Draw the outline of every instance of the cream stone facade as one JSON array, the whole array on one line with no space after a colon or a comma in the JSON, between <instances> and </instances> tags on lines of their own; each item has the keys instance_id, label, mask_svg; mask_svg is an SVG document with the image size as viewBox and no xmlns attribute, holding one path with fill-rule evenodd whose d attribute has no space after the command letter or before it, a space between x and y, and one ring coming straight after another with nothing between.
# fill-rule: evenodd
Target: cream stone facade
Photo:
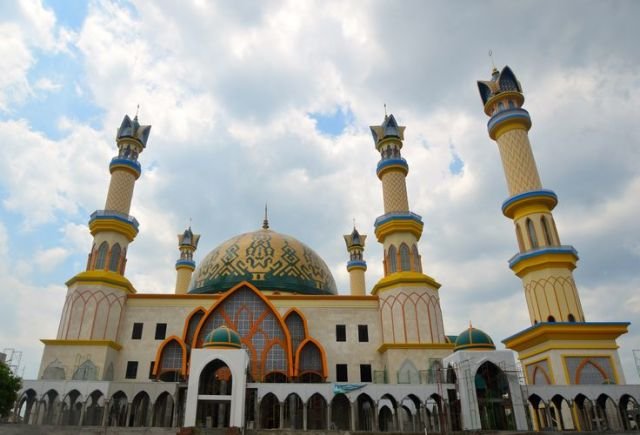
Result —
<instances>
[{"instance_id":1,"label":"cream stone facade","mask_svg":"<svg viewBox=\"0 0 640 435\"><path fill-rule=\"evenodd\" d=\"M145 150L151 127L125 116L116 136L118 155L110 162L111 181L104 209L92 213L88 226L94 238L88 254L86 269L70 279L56 337L43 337L44 349L38 379L25 381L15 406L14 420L19 423L97 426L188 426L262 429L423 432L485 430L632 430L640 426L640 385L626 385L615 341L629 325L623 322L586 322L573 275L578 258L574 247L562 245L551 211L559 201L554 193L542 188L527 133L531 123L519 82L508 66L478 85L489 121L489 136L497 141L510 196L503 205L503 214L514 221L518 251L508 264L522 281L532 326L504 340L509 350L497 350L490 336L471 325L457 335L447 335L440 300L441 285L428 272L420 254L423 219L411 211L406 185L409 166L401 154L405 130L391 114L370 129L380 159L375 172L381 182L383 214L375 220L375 238L384 247L384 277L367 289L364 234L355 229L345 236L351 287L339 293L330 269L317 253L299 240L270 228L266 211L261 229L220 240L198 264L194 260L200 237L189 228L178 235L175 294L153 294L135 286L125 277L127 249L138 233L138 221L129 214L135 183L142 169L137 157Z\"/></svg>"}]
</instances>

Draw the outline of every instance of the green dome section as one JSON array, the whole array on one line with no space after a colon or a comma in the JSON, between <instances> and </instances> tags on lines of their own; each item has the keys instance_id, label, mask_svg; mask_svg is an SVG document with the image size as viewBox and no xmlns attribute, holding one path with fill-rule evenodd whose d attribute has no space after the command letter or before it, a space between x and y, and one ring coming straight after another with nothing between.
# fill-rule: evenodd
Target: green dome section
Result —
<instances>
[{"instance_id":1,"label":"green dome section","mask_svg":"<svg viewBox=\"0 0 640 435\"><path fill-rule=\"evenodd\" d=\"M261 290L285 292L314 295L333 295L337 294L335 281L328 267L321 257L310 248L293 237L264 228L260 230L239 235L223 243L208 254L200 264L194 273L189 292L193 294L207 294L224 292L244 281L248 281Z\"/></svg>"},{"instance_id":2,"label":"green dome section","mask_svg":"<svg viewBox=\"0 0 640 435\"><path fill-rule=\"evenodd\" d=\"M474 328L470 326L470 327L459 334L456 339L454 351L465 350L495 350L496 348L494 343L490 336L482 330Z\"/></svg>"},{"instance_id":3,"label":"green dome section","mask_svg":"<svg viewBox=\"0 0 640 435\"><path fill-rule=\"evenodd\" d=\"M230 329L225 325L215 329L205 336L203 343L203 348L241 348L241 340L238 333Z\"/></svg>"}]
</instances>

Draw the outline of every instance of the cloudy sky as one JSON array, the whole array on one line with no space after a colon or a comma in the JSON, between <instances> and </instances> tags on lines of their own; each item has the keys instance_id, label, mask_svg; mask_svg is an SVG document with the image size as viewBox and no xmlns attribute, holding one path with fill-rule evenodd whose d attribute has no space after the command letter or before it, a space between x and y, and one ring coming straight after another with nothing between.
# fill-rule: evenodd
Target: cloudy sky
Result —
<instances>
[{"instance_id":1,"label":"cloudy sky","mask_svg":"<svg viewBox=\"0 0 640 435\"><path fill-rule=\"evenodd\" d=\"M490 77L492 62L487 53L492 48L496 66L510 65L522 83L533 122L530 135L544 187L555 190L561 200L554 214L563 243L575 245L581 257L575 276L588 321L633 321L629 333L618 342L628 382L638 382L631 349L640 349L640 232L637 224L640 213L640 26L640 3L628 1L507 2L345 1L139 2L32 1L0 2L0 347L22 350L25 378L35 377L43 348L38 339L55 337L68 279L83 270L91 243L87 225L89 213L103 208L109 180L108 163L115 154L114 134L124 114L134 115L139 103L141 123L153 125L147 149L141 156L143 175L137 182L131 214L141 222L141 232L130 249L127 274L139 292L172 293L175 276L176 235L191 222L194 230L202 234L197 260L230 236L260 227L264 202L269 201L271 228L294 236L314 248L329 264L341 293L348 293L347 256L342 235L350 231L354 217L361 232L371 234L366 252L369 288L381 277L381 248L373 236L373 220L383 212L381 186L375 174L377 155L367 126L383 121L384 105L407 127L404 154L411 168L407 181L412 211L424 216L425 230L420 244L424 270L443 284L440 292L447 333L456 335L471 321L499 341L530 325L521 284L506 265L517 249L511 222L501 215L500 206L507 194L497 147L486 135L486 122L475 81Z\"/></svg>"}]
</instances>

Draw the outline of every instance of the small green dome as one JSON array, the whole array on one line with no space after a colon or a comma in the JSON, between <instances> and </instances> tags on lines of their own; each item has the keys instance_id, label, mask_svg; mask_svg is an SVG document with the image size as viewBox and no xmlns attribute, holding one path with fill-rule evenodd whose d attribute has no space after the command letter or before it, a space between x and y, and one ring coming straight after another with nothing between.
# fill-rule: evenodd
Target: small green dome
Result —
<instances>
[{"instance_id":1,"label":"small green dome","mask_svg":"<svg viewBox=\"0 0 640 435\"><path fill-rule=\"evenodd\" d=\"M238 333L230 329L225 324L215 329L205 336L203 344L203 347L208 348L241 348L241 340Z\"/></svg>"},{"instance_id":2,"label":"small green dome","mask_svg":"<svg viewBox=\"0 0 640 435\"><path fill-rule=\"evenodd\" d=\"M454 352L460 350L495 350L496 348L494 343L490 336L482 330L471 327L461 332L456 338Z\"/></svg>"}]
</instances>

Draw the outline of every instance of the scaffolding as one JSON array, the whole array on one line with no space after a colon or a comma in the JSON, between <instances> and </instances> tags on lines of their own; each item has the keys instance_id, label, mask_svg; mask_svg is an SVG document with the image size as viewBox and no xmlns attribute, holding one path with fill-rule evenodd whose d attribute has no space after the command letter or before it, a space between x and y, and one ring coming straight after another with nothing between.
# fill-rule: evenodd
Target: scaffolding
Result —
<instances>
[{"instance_id":1,"label":"scaffolding","mask_svg":"<svg viewBox=\"0 0 640 435\"><path fill-rule=\"evenodd\" d=\"M640 349L635 349L631 352L633 352L634 359L636 367L637 372L639 377L640 377Z\"/></svg>"},{"instance_id":2,"label":"scaffolding","mask_svg":"<svg viewBox=\"0 0 640 435\"><path fill-rule=\"evenodd\" d=\"M22 351L11 348L6 348L1 352L6 355L5 357L5 363L10 369L14 375L19 377L23 377L24 372L24 368L21 364L22 355Z\"/></svg>"}]
</instances>

